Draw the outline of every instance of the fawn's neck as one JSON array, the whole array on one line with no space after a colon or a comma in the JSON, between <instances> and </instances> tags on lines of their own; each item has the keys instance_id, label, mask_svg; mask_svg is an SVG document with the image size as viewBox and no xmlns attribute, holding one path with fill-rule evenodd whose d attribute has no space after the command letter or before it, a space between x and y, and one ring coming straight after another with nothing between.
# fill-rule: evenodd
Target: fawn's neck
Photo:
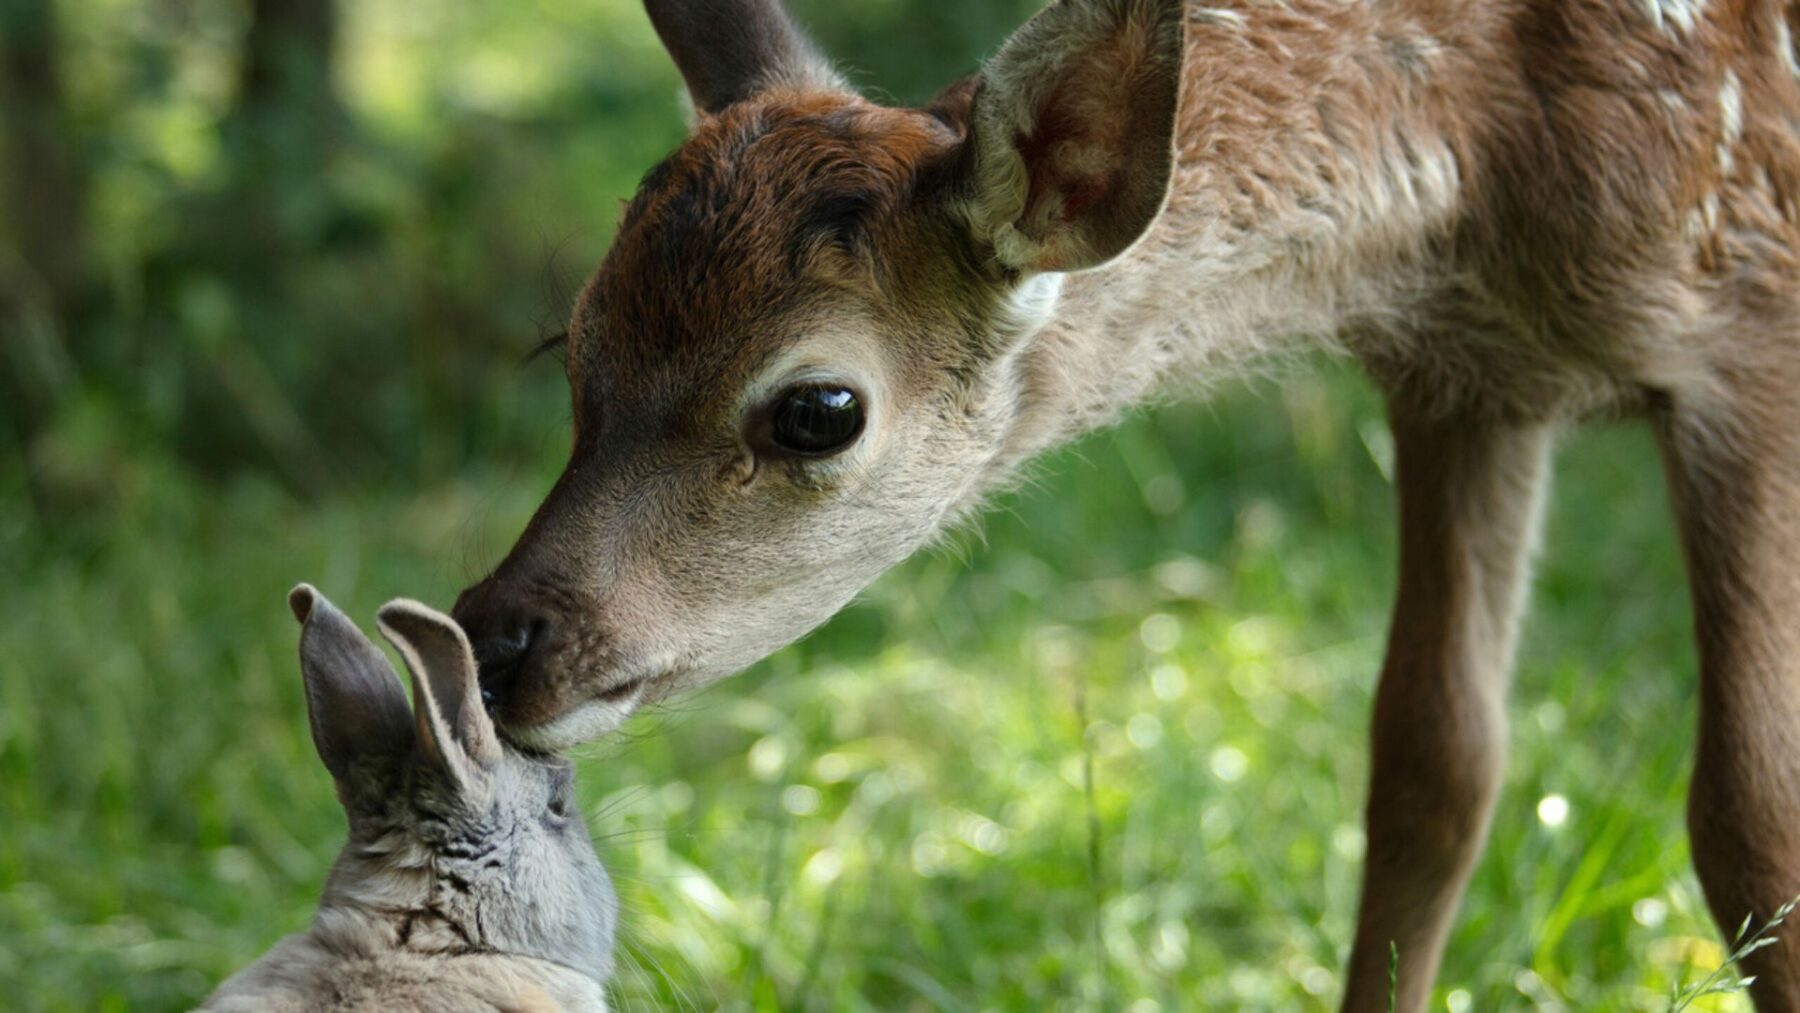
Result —
<instances>
[{"instance_id":1,"label":"fawn's neck","mask_svg":"<svg viewBox=\"0 0 1800 1013\"><path fill-rule=\"evenodd\" d=\"M1504 37L1494 15L1475 9L1437 23L1397 10L1403 4L1344 4L1330 0L1294 0L1279 7L1244 2L1192 12L1173 192L1162 218L1138 246L1110 266L1065 278L1056 314L1022 353L1018 364L1019 416L993 472L996 484L1035 454L1108 421L1167 385L1203 383L1275 354L1317 347L1359 349L1364 342L1397 339L1396 323L1439 284L1429 246L1446 235L1467 184L1473 141L1468 125L1487 85L1475 69L1500 57L1484 39Z\"/></svg>"}]
</instances>

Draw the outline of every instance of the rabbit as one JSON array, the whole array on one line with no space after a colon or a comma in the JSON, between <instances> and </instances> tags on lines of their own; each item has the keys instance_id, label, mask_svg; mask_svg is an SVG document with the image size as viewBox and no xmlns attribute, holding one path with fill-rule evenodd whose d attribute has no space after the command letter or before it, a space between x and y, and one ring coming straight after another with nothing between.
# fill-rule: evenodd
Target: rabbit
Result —
<instances>
[{"instance_id":1,"label":"rabbit","mask_svg":"<svg viewBox=\"0 0 1800 1013\"><path fill-rule=\"evenodd\" d=\"M344 614L304 583L289 595L289 606L302 626L299 651L312 736L349 820L349 840L334 864L309 931L283 939L255 963L225 981L200 1009L210 1011L406 1010L433 1013L498 1010L605 1010L617 913L616 895L573 799L573 768L565 758L522 753L501 742L480 698L475 661L463 631L449 617L411 600L394 600L379 610L378 628L403 657L413 680L413 708L385 656Z\"/></svg>"}]
</instances>

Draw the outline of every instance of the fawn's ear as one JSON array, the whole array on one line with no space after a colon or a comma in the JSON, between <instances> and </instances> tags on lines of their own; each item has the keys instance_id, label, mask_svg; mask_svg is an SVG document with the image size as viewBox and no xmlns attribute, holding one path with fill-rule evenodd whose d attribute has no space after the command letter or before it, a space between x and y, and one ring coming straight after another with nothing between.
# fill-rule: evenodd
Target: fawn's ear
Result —
<instances>
[{"instance_id":1,"label":"fawn's ear","mask_svg":"<svg viewBox=\"0 0 1800 1013\"><path fill-rule=\"evenodd\" d=\"M845 85L783 8L780 0L645 0L645 8L655 29L683 77L695 107L704 113L713 113L773 86L840 89Z\"/></svg>"},{"instance_id":2,"label":"fawn's ear","mask_svg":"<svg viewBox=\"0 0 1800 1013\"><path fill-rule=\"evenodd\" d=\"M1183 0L1059 0L1019 29L982 69L970 113L968 149L965 154L967 214L976 241L991 250L1001 266L1020 272L1076 271L1096 267L1123 253L1145 233L1166 202L1173 167L1175 122L1182 76L1184 25Z\"/></svg>"},{"instance_id":3,"label":"fawn's ear","mask_svg":"<svg viewBox=\"0 0 1800 1013\"><path fill-rule=\"evenodd\" d=\"M482 702L477 679L477 664L465 633L450 617L414 601L400 598L382 607L378 614L378 627L403 657L413 679L418 743L425 758L439 767L466 791L472 789L480 780L477 775L497 764L502 756L498 736Z\"/></svg>"},{"instance_id":4,"label":"fawn's ear","mask_svg":"<svg viewBox=\"0 0 1800 1013\"><path fill-rule=\"evenodd\" d=\"M409 741L411 715L398 677L382 652L345 615L310 585L300 584L289 593L290 609L302 626L299 653L306 694L311 733L321 760L337 781L344 783L353 764L363 756L403 754Z\"/></svg>"}]
</instances>

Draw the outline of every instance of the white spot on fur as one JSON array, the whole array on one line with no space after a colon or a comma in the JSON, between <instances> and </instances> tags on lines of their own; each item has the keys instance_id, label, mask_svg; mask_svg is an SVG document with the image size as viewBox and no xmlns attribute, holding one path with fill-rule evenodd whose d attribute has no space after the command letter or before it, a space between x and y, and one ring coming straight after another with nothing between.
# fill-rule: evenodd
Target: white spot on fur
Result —
<instances>
[{"instance_id":1,"label":"white spot on fur","mask_svg":"<svg viewBox=\"0 0 1800 1013\"><path fill-rule=\"evenodd\" d=\"M1734 71L1727 69L1719 98L1723 128L1727 142L1734 142L1742 136L1742 99L1740 82Z\"/></svg>"},{"instance_id":2,"label":"white spot on fur","mask_svg":"<svg viewBox=\"0 0 1800 1013\"><path fill-rule=\"evenodd\" d=\"M1683 227L1684 236L1692 243L1698 244L1706 238L1706 233L1703 215L1698 207L1689 212L1684 220Z\"/></svg>"},{"instance_id":3,"label":"white spot on fur","mask_svg":"<svg viewBox=\"0 0 1800 1013\"><path fill-rule=\"evenodd\" d=\"M1690 32L1703 15L1707 0L1643 0L1646 12L1653 24L1660 30L1673 37Z\"/></svg>"},{"instance_id":4,"label":"white spot on fur","mask_svg":"<svg viewBox=\"0 0 1800 1013\"><path fill-rule=\"evenodd\" d=\"M1717 158L1723 175L1730 177L1735 167L1735 146L1742 134L1742 102L1740 82L1734 71L1727 70L1719 95L1722 138L1716 149Z\"/></svg>"},{"instance_id":5,"label":"white spot on fur","mask_svg":"<svg viewBox=\"0 0 1800 1013\"><path fill-rule=\"evenodd\" d=\"M1059 273L1046 273L1030 277L1012 293L1008 317L1003 326L1020 337L1035 334L1048 324L1054 315L1066 275Z\"/></svg>"},{"instance_id":6,"label":"white spot on fur","mask_svg":"<svg viewBox=\"0 0 1800 1013\"><path fill-rule=\"evenodd\" d=\"M1690 231L1701 239L1715 235L1718 230L1720 203L1717 192L1706 194L1697 210L1697 220L1690 220Z\"/></svg>"},{"instance_id":7,"label":"white spot on fur","mask_svg":"<svg viewBox=\"0 0 1800 1013\"><path fill-rule=\"evenodd\" d=\"M1442 48L1439 40L1415 25L1409 25L1404 31L1389 38L1387 44L1391 56L1406 74L1417 79L1424 79L1438 61Z\"/></svg>"},{"instance_id":8,"label":"white spot on fur","mask_svg":"<svg viewBox=\"0 0 1800 1013\"><path fill-rule=\"evenodd\" d=\"M1412 168L1416 193L1421 209L1434 212L1447 210L1454 204L1460 189L1460 169L1454 154L1447 144L1440 141L1431 145L1421 156Z\"/></svg>"},{"instance_id":9,"label":"white spot on fur","mask_svg":"<svg viewBox=\"0 0 1800 1013\"><path fill-rule=\"evenodd\" d=\"M1239 29L1246 27L1246 20L1240 12L1219 8L1197 8L1189 12L1189 20L1195 23L1224 26Z\"/></svg>"},{"instance_id":10,"label":"white spot on fur","mask_svg":"<svg viewBox=\"0 0 1800 1013\"><path fill-rule=\"evenodd\" d=\"M1794 41L1791 30L1785 19L1778 17L1776 23L1776 43L1777 53L1791 76L1800 77L1800 58L1796 54Z\"/></svg>"},{"instance_id":11,"label":"white spot on fur","mask_svg":"<svg viewBox=\"0 0 1800 1013\"><path fill-rule=\"evenodd\" d=\"M1396 137L1384 153L1379 172L1365 196L1368 203L1364 213L1371 223L1383 223L1396 214L1404 214L1423 220L1433 220L1448 212L1454 206L1460 187L1460 170L1453 152L1442 140L1424 137Z\"/></svg>"}]
</instances>

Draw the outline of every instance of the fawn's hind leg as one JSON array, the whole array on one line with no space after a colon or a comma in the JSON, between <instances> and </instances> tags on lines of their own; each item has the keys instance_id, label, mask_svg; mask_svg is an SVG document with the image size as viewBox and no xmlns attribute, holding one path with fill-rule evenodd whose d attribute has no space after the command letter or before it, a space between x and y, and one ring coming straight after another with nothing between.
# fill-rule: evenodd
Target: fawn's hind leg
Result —
<instances>
[{"instance_id":1,"label":"fawn's hind leg","mask_svg":"<svg viewBox=\"0 0 1800 1013\"><path fill-rule=\"evenodd\" d=\"M1372 735L1373 765L1367 819L1368 845L1361 904L1344 1005L1347 1011L1388 1010L1390 945L1398 950L1398 1011L1424 1010L1451 921L1485 837L1504 762L1506 726L1504 697L1541 503L1551 433L1542 425L1499 425L1454 417L1427 417L1391 401L1390 414L1395 439L1400 526L1400 577L1387 652L1375 702Z\"/></svg>"},{"instance_id":2,"label":"fawn's hind leg","mask_svg":"<svg viewBox=\"0 0 1800 1013\"><path fill-rule=\"evenodd\" d=\"M1693 601L1700 663L1699 729L1687 815L1694 861L1715 919L1729 937L1748 914L1758 924L1800 892L1800 355L1789 354L1787 363L1726 376L1711 397L1674 401L1659 417L1659 431L1686 557ZM1779 942L1753 954L1740 969L1757 979L1751 990L1759 1010L1800 1010L1800 916L1778 929Z\"/></svg>"}]
</instances>

